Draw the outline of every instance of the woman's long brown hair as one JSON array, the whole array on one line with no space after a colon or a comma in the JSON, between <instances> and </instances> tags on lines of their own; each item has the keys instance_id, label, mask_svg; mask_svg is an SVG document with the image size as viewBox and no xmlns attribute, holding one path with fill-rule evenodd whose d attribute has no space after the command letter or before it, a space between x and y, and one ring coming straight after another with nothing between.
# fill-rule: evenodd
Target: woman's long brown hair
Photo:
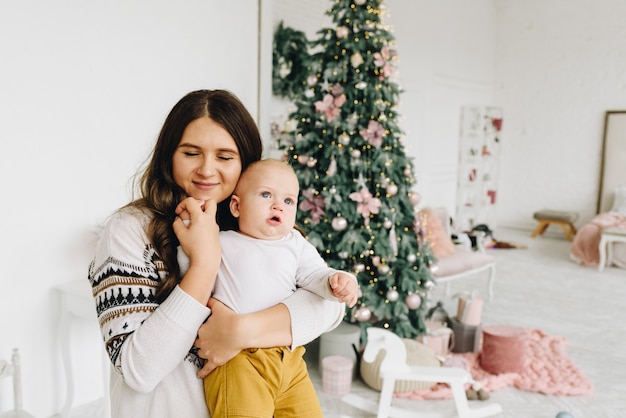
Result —
<instances>
[{"instance_id":1,"label":"woman's long brown hair","mask_svg":"<svg viewBox=\"0 0 626 418\"><path fill-rule=\"evenodd\" d=\"M199 90L187 94L174 106L168 115L161 130L149 161L138 182L141 197L133 201L128 205L149 211L152 215L152 220L148 227L147 235L156 253L162 261L168 274L159 287L156 296L159 303L163 301L180 281L180 270L177 260L177 252L178 240L173 231L172 224L175 218L175 208L187 196L183 189L175 183L173 175L173 155L179 144L185 129L190 122L202 117L208 117L223 127L234 139L239 151L243 170L251 163L260 159L262 154L262 143L258 129L252 117L238 98L227 90ZM228 207L229 198L218 204L217 221L222 230L235 229L237 224Z\"/></svg>"}]
</instances>

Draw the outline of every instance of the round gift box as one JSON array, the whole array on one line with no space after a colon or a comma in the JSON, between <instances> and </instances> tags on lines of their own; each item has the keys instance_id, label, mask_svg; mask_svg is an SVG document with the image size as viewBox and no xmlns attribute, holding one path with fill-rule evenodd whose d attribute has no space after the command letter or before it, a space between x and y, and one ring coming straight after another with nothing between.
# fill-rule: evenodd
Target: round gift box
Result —
<instances>
[{"instance_id":1,"label":"round gift box","mask_svg":"<svg viewBox=\"0 0 626 418\"><path fill-rule=\"evenodd\" d=\"M350 393L352 379L353 363L351 359L341 356L327 356L322 361L322 378L323 384L322 388L323 392L333 395L344 395Z\"/></svg>"}]
</instances>

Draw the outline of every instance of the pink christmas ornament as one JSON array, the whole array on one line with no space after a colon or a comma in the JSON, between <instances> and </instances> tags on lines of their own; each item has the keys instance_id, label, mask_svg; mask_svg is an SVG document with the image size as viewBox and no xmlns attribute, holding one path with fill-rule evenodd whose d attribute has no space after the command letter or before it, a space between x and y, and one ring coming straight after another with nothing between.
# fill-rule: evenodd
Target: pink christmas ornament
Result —
<instances>
[{"instance_id":1,"label":"pink christmas ornament","mask_svg":"<svg viewBox=\"0 0 626 418\"><path fill-rule=\"evenodd\" d=\"M315 108L317 112L322 113L326 116L327 121L330 122L337 117L340 113L340 107L344 104L346 100L346 96L343 94L336 98L330 94L326 94L323 99L323 100L315 102Z\"/></svg>"},{"instance_id":2,"label":"pink christmas ornament","mask_svg":"<svg viewBox=\"0 0 626 418\"><path fill-rule=\"evenodd\" d=\"M357 213L361 213L364 218L365 225L369 225L369 218L371 214L378 214L380 208L382 204L378 198L374 198L370 192L365 186L358 192L354 192L349 195L349 198L357 203Z\"/></svg>"},{"instance_id":3,"label":"pink christmas ornament","mask_svg":"<svg viewBox=\"0 0 626 418\"><path fill-rule=\"evenodd\" d=\"M382 145L384 134L384 128L376 121L370 120L366 129L362 129L359 133L363 138L365 140L373 146L378 148Z\"/></svg>"},{"instance_id":4,"label":"pink christmas ornament","mask_svg":"<svg viewBox=\"0 0 626 418\"><path fill-rule=\"evenodd\" d=\"M379 76L380 81L393 75L395 71L395 69L391 63L391 61L395 58L396 54L395 50L391 49L387 46L383 46L380 52L376 52L374 55L374 62L377 67L382 67L382 71Z\"/></svg>"},{"instance_id":5,"label":"pink christmas ornament","mask_svg":"<svg viewBox=\"0 0 626 418\"><path fill-rule=\"evenodd\" d=\"M411 203L413 206L417 206L419 203L421 199L421 197L419 193L415 192L411 192L409 195L409 199Z\"/></svg>"},{"instance_id":6,"label":"pink christmas ornament","mask_svg":"<svg viewBox=\"0 0 626 418\"><path fill-rule=\"evenodd\" d=\"M320 195L315 195L313 189L309 188L301 192L305 198L299 205L299 209L305 212L310 212L309 215L313 224L319 223L321 217L325 214L324 209L325 205L323 197Z\"/></svg>"},{"instance_id":7,"label":"pink christmas ornament","mask_svg":"<svg viewBox=\"0 0 626 418\"><path fill-rule=\"evenodd\" d=\"M422 300L420 296L417 294L413 293L408 295L405 298L405 303L409 309L413 310L418 308L421 306Z\"/></svg>"}]
</instances>

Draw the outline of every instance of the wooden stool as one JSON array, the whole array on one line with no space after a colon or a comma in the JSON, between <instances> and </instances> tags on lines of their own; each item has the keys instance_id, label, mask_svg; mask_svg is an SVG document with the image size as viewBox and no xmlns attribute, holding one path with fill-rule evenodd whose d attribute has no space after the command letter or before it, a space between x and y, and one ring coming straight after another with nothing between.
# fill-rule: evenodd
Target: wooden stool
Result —
<instances>
[{"instance_id":1,"label":"wooden stool","mask_svg":"<svg viewBox=\"0 0 626 418\"><path fill-rule=\"evenodd\" d=\"M539 223L537 227L532 233L531 237L534 237L538 235L542 235L550 224L556 224L560 225L566 237L571 242L577 231L573 223L577 220L578 214L574 212L549 210L550 209L544 209L534 213L533 216Z\"/></svg>"}]
</instances>

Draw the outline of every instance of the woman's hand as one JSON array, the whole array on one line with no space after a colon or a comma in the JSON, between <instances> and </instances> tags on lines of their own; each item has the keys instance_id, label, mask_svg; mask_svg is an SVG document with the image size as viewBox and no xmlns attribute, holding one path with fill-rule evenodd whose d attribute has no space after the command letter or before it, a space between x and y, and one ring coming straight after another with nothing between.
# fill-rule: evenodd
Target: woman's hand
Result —
<instances>
[{"instance_id":1,"label":"woman's hand","mask_svg":"<svg viewBox=\"0 0 626 418\"><path fill-rule=\"evenodd\" d=\"M205 365L198 373L198 378L203 378L207 376L217 367L225 363L239 353L245 346L242 336L245 330L240 329L241 325L241 316L231 310L218 300L211 298L208 305L212 312L207 321L202 325L198 331L198 337L194 344L198 349L198 355L205 360Z\"/></svg>"},{"instance_id":2,"label":"woman's hand","mask_svg":"<svg viewBox=\"0 0 626 418\"><path fill-rule=\"evenodd\" d=\"M213 200L201 201L191 198L186 198L177 207L175 211L178 216L173 223L173 229L185 254L189 257L189 268L180 282L180 288L203 304L207 304L214 284L217 272L221 259L221 247L219 241L219 227L216 220L217 203Z\"/></svg>"},{"instance_id":3,"label":"woman's hand","mask_svg":"<svg viewBox=\"0 0 626 418\"><path fill-rule=\"evenodd\" d=\"M173 228L184 252L190 259L190 263L205 261L207 259L214 259L219 261L221 257L221 248L219 244L219 227L216 220L217 203L213 200L199 201L190 197L182 201L177 207L175 211L178 215L173 224ZM212 255L212 257L207 257L207 255Z\"/></svg>"}]
</instances>

